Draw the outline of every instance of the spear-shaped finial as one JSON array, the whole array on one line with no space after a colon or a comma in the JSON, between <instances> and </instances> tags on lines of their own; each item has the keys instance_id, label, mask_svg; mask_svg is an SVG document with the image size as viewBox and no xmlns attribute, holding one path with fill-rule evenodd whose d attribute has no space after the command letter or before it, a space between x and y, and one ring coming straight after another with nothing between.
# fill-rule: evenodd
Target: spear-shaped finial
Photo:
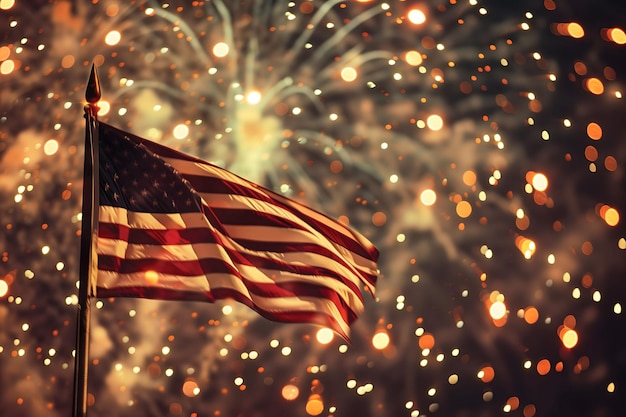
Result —
<instances>
[{"instance_id":1,"label":"spear-shaped finial","mask_svg":"<svg viewBox=\"0 0 626 417\"><path fill-rule=\"evenodd\" d=\"M96 120L99 109L97 104L101 97L101 93L100 84L95 64L92 64L92 66L85 93L85 96L87 103L85 106L85 112L91 115Z\"/></svg>"},{"instance_id":2,"label":"spear-shaped finial","mask_svg":"<svg viewBox=\"0 0 626 417\"><path fill-rule=\"evenodd\" d=\"M92 66L88 82L86 88L85 96L86 100L89 104L94 105L99 101L101 97L101 93L100 84L95 64L92 64Z\"/></svg>"}]
</instances>

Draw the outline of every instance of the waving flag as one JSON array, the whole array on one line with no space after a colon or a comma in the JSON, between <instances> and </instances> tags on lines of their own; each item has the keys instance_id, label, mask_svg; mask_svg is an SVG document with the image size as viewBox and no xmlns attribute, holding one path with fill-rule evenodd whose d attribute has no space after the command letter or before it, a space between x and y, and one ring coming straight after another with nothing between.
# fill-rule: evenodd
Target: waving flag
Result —
<instances>
[{"instance_id":1,"label":"waving flag","mask_svg":"<svg viewBox=\"0 0 626 417\"><path fill-rule=\"evenodd\" d=\"M248 306L270 320L285 322L309 322L327 326L347 338L349 326L363 309L362 284L373 296L377 274L377 250L366 238L341 224L303 205L248 181L212 164L99 122L99 199L97 251L98 262L97 297L135 297L174 300L214 301L220 299L233 299Z\"/></svg>"}]
</instances>

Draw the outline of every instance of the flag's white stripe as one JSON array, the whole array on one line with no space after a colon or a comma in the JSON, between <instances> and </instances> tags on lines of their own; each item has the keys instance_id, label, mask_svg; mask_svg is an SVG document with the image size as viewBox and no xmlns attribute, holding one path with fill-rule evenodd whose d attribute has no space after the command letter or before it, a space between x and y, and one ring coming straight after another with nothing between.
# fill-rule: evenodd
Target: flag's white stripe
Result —
<instances>
[{"instance_id":1,"label":"flag's white stripe","mask_svg":"<svg viewBox=\"0 0 626 417\"><path fill-rule=\"evenodd\" d=\"M283 297L265 297L250 293L238 277L228 274L210 274L211 288L214 290L219 288L232 290L237 292L252 302L257 308L270 314L297 312L324 313L334 318L345 334L349 333L349 327L334 302L324 298L305 296ZM169 290L206 292L211 291L198 286L184 285L190 277L179 277L172 275L158 274L158 282L146 282L145 273L121 274L109 271L98 271L98 286L102 288L137 287L163 288ZM193 277L193 282L208 282L205 276Z\"/></svg>"},{"instance_id":2,"label":"flag's white stripe","mask_svg":"<svg viewBox=\"0 0 626 417\"><path fill-rule=\"evenodd\" d=\"M208 228L213 230L214 228L207 220L204 214L198 212L180 213L147 213L130 211L125 208L109 206L99 206L99 221L105 223L111 223L125 225L130 225L132 228L158 230L181 230L191 228Z\"/></svg>"},{"instance_id":3,"label":"flag's white stripe","mask_svg":"<svg viewBox=\"0 0 626 417\"><path fill-rule=\"evenodd\" d=\"M97 287L110 289L114 288L135 287L153 287L164 288L181 291L205 292L210 291L210 285L205 275L189 276L182 276L171 274L164 274L157 271L153 271L149 270L135 273L121 273L113 271L98 270L97 283Z\"/></svg>"},{"instance_id":4,"label":"flag's white stripe","mask_svg":"<svg viewBox=\"0 0 626 417\"><path fill-rule=\"evenodd\" d=\"M341 296L344 301L355 309L362 309L362 302L358 294L346 285L332 276L318 275L304 275L285 271L281 269L269 269L241 264L231 260L220 245L214 244L150 245L129 244L125 241L99 238L97 251L98 255L106 255L128 260L154 259L168 261L191 261L210 258L219 259L233 266L242 276L251 281L261 284L267 284L293 282L313 284L331 289ZM281 260L285 262L315 266L320 266L330 269L326 258L322 256L312 256L308 253L290 253L285 256L269 253L258 253L266 258ZM357 288L359 281L356 277L344 276L355 284ZM211 272L207 270L207 276L211 276ZM338 269L342 266L334 263ZM144 280L149 278L144 275ZM310 262L302 262L303 259ZM346 274L350 274L347 270Z\"/></svg>"}]
</instances>

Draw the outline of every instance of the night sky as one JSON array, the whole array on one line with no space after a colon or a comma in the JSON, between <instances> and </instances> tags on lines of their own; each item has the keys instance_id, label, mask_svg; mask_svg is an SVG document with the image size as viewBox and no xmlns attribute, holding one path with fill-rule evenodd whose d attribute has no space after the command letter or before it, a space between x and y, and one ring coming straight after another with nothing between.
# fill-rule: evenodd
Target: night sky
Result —
<instances>
[{"instance_id":1,"label":"night sky","mask_svg":"<svg viewBox=\"0 0 626 417\"><path fill-rule=\"evenodd\" d=\"M84 128L84 89L93 62L98 68L103 93L99 118L119 128L210 161L349 224L370 239L380 251L380 273L375 300L365 294L365 311L352 327L351 344L315 325L273 323L237 303L172 302L138 299L98 299L93 301L89 379L89 416L337 416L449 417L534 416L609 417L623 415L626 408L626 297L625 164L626 3L616 1L509 0L357 1L84 1L0 0L0 407L2 415L50 417L71 416L77 303Z\"/></svg>"}]
</instances>

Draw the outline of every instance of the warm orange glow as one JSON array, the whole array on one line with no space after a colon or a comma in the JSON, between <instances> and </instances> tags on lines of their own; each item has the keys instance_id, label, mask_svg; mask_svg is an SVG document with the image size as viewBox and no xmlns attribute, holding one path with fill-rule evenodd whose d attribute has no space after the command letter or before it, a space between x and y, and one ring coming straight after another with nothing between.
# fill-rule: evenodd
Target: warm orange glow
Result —
<instances>
[{"instance_id":1,"label":"warm orange glow","mask_svg":"<svg viewBox=\"0 0 626 417\"><path fill-rule=\"evenodd\" d=\"M590 78L589 78L584 81L584 85L587 90L593 94L598 95L602 94L604 91L604 85L600 79L594 77Z\"/></svg>"},{"instance_id":2,"label":"warm orange glow","mask_svg":"<svg viewBox=\"0 0 626 417\"><path fill-rule=\"evenodd\" d=\"M606 169L611 172L616 171L618 166L616 158L610 155L605 158L604 164Z\"/></svg>"},{"instance_id":3,"label":"warm orange glow","mask_svg":"<svg viewBox=\"0 0 626 417\"><path fill-rule=\"evenodd\" d=\"M587 125L587 134L590 138L594 140L598 140L601 139L602 135L602 130L601 126L594 122L592 122Z\"/></svg>"},{"instance_id":4,"label":"warm orange glow","mask_svg":"<svg viewBox=\"0 0 626 417\"><path fill-rule=\"evenodd\" d=\"M493 367L489 366L485 366L479 371L478 376L483 382L488 383L492 381L495 377L495 371Z\"/></svg>"},{"instance_id":5,"label":"warm orange glow","mask_svg":"<svg viewBox=\"0 0 626 417\"><path fill-rule=\"evenodd\" d=\"M626 43L626 34L623 29L619 28L612 28L608 30L607 34L609 39L614 42L621 45Z\"/></svg>"},{"instance_id":6,"label":"warm orange glow","mask_svg":"<svg viewBox=\"0 0 626 417\"><path fill-rule=\"evenodd\" d=\"M9 58L10 54L10 48L7 46L0 46L0 61L3 61Z\"/></svg>"},{"instance_id":7,"label":"warm orange glow","mask_svg":"<svg viewBox=\"0 0 626 417\"><path fill-rule=\"evenodd\" d=\"M528 404L530 405L525 406L523 410L523 416L526 417L534 417L536 412L536 407L532 404Z\"/></svg>"},{"instance_id":8,"label":"warm orange glow","mask_svg":"<svg viewBox=\"0 0 626 417\"><path fill-rule=\"evenodd\" d=\"M286 384L282 389L281 393L284 399L290 401L292 401L298 398L299 394L299 388L296 386L292 384Z\"/></svg>"},{"instance_id":9,"label":"warm orange glow","mask_svg":"<svg viewBox=\"0 0 626 417\"><path fill-rule=\"evenodd\" d=\"M66 69L70 68L74 65L75 61L75 60L74 56L68 54L63 57L61 62L61 66Z\"/></svg>"},{"instance_id":10,"label":"warm orange glow","mask_svg":"<svg viewBox=\"0 0 626 417\"><path fill-rule=\"evenodd\" d=\"M306 405L306 411L308 415L315 416L319 415L323 412L324 408L323 400L319 394L312 394L309 398Z\"/></svg>"},{"instance_id":11,"label":"warm orange glow","mask_svg":"<svg viewBox=\"0 0 626 417\"><path fill-rule=\"evenodd\" d=\"M526 259L530 259L534 254L536 250L536 245L534 241L525 237L520 235L516 237L515 242L516 246L524 256Z\"/></svg>"},{"instance_id":12,"label":"warm orange glow","mask_svg":"<svg viewBox=\"0 0 626 417\"><path fill-rule=\"evenodd\" d=\"M456 212L458 216L462 218L466 218L470 216L472 212L472 208L469 202L465 201L462 200L457 203L456 208Z\"/></svg>"},{"instance_id":13,"label":"warm orange glow","mask_svg":"<svg viewBox=\"0 0 626 417\"><path fill-rule=\"evenodd\" d=\"M615 226L619 223L620 217L619 212L614 208L604 205L606 206L603 206L600 212L601 216L606 223L610 226L614 227Z\"/></svg>"},{"instance_id":14,"label":"warm orange glow","mask_svg":"<svg viewBox=\"0 0 626 417\"><path fill-rule=\"evenodd\" d=\"M375 213L372 216L372 223L376 226L382 226L386 223L387 219L386 215L384 212L380 211Z\"/></svg>"},{"instance_id":15,"label":"warm orange glow","mask_svg":"<svg viewBox=\"0 0 626 417\"><path fill-rule=\"evenodd\" d=\"M571 315L569 315L565 317L563 322L564 326L568 327L569 328L575 328L577 322L575 316Z\"/></svg>"},{"instance_id":16,"label":"warm orange glow","mask_svg":"<svg viewBox=\"0 0 626 417\"><path fill-rule=\"evenodd\" d=\"M539 317L539 315L538 310L534 307L528 307L524 312L524 320L529 324L533 324L537 322Z\"/></svg>"},{"instance_id":17,"label":"warm orange glow","mask_svg":"<svg viewBox=\"0 0 626 417\"><path fill-rule=\"evenodd\" d=\"M511 410L515 410L519 407L520 403L519 398L514 396L515 397L511 397L508 399L506 404L510 407Z\"/></svg>"},{"instance_id":18,"label":"warm orange glow","mask_svg":"<svg viewBox=\"0 0 626 417\"><path fill-rule=\"evenodd\" d=\"M149 270L144 273L144 277L146 281L147 281L151 284L157 284L159 279L158 273L155 271Z\"/></svg>"},{"instance_id":19,"label":"warm orange glow","mask_svg":"<svg viewBox=\"0 0 626 417\"><path fill-rule=\"evenodd\" d=\"M575 330L571 329L567 329L562 335L561 339L564 346L565 347L569 349L575 347L578 342L578 334Z\"/></svg>"},{"instance_id":20,"label":"warm orange glow","mask_svg":"<svg viewBox=\"0 0 626 417\"><path fill-rule=\"evenodd\" d=\"M541 359L537 364L537 371L539 375L544 375L548 374L551 368L550 360L546 359Z\"/></svg>"},{"instance_id":21,"label":"warm orange glow","mask_svg":"<svg viewBox=\"0 0 626 417\"><path fill-rule=\"evenodd\" d=\"M429 333L424 333L419 339L419 346L422 350L425 349L431 349L434 347L435 343L435 339L433 335Z\"/></svg>"},{"instance_id":22,"label":"warm orange glow","mask_svg":"<svg viewBox=\"0 0 626 417\"><path fill-rule=\"evenodd\" d=\"M598 156L598 152L596 148L590 145L585 148L585 149L584 153L587 160L592 162L597 160Z\"/></svg>"},{"instance_id":23,"label":"warm orange glow","mask_svg":"<svg viewBox=\"0 0 626 417\"><path fill-rule=\"evenodd\" d=\"M573 22L575 23L568 23L566 27L567 34L572 37L575 38L582 38L584 35L584 30L580 24Z\"/></svg>"},{"instance_id":24,"label":"warm orange glow","mask_svg":"<svg viewBox=\"0 0 626 417\"><path fill-rule=\"evenodd\" d=\"M335 160L330 163L330 171L336 174L340 173L343 169L343 164L342 162L338 160Z\"/></svg>"},{"instance_id":25,"label":"warm orange glow","mask_svg":"<svg viewBox=\"0 0 626 417\"><path fill-rule=\"evenodd\" d=\"M476 182L477 178L475 172L470 170L464 172L463 177L463 183L469 186L473 186Z\"/></svg>"},{"instance_id":26,"label":"warm orange glow","mask_svg":"<svg viewBox=\"0 0 626 417\"><path fill-rule=\"evenodd\" d=\"M184 382L182 389L184 395L188 397L193 397L197 396L200 392L198 385L195 380L191 379L188 379L188 380Z\"/></svg>"},{"instance_id":27,"label":"warm orange glow","mask_svg":"<svg viewBox=\"0 0 626 417\"><path fill-rule=\"evenodd\" d=\"M582 62L581 61L577 61L574 65L574 70L576 73L577 74L583 76L587 74L587 69L586 65Z\"/></svg>"}]
</instances>

